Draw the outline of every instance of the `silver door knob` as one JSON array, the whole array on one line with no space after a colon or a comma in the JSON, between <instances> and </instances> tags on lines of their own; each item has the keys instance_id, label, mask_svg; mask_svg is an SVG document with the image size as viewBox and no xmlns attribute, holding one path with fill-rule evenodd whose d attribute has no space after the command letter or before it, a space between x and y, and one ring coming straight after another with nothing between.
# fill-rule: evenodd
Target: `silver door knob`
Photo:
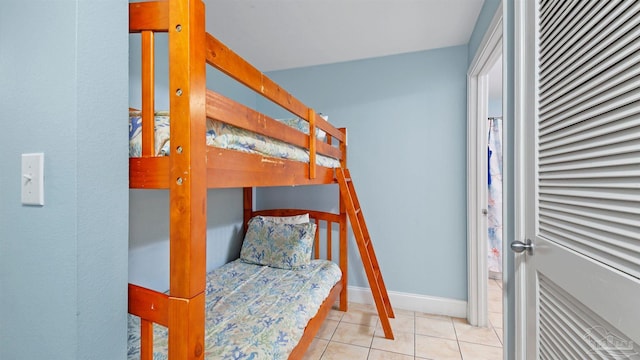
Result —
<instances>
[{"instance_id":1,"label":"silver door knob","mask_svg":"<svg viewBox=\"0 0 640 360\"><path fill-rule=\"evenodd\" d=\"M527 239L524 243L520 241L515 241L510 244L512 251L519 253L525 252L526 250L528 255L533 255L533 249L534 245L530 239Z\"/></svg>"}]
</instances>

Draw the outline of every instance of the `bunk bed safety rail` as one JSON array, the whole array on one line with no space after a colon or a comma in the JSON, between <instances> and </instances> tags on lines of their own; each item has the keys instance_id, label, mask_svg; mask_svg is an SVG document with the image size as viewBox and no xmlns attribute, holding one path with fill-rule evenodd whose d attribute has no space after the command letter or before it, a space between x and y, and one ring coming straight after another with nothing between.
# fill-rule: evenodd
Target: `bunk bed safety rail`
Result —
<instances>
[{"instance_id":1,"label":"bunk bed safety rail","mask_svg":"<svg viewBox=\"0 0 640 360\"><path fill-rule=\"evenodd\" d=\"M337 159L342 159L344 155L341 148L334 146L329 143L315 137L315 129L310 128L310 135L307 135L291 127L268 116L256 111L220 94L209 90L207 93L207 118L220 121L241 128L302 148L309 149L313 147L318 150L310 151ZM310 159L310 163L315 162L315 159ZM311 133L314 130L313 138Z\"/></svg>"},{"instance_id":2,"label":"bunk bed safety rail","mask_svg":"<svg viewBox=\"0 0 640 360\"><path fill-rule=\"evenodd\" d=\"M214 37L207 33L203 44L206 62L212 66L293 114L303 121L308 122L308 132L298 134L282 127L279 122L211 91L207 89L207 117L294 145L307 150L309 154L309 179L316 179L316 155L320 154L339 160L343 167L346 162L346 130L336 128L261 72ZM156 144L155 123L155 60L154 55L155 41L154 32L167 32L169 27L169 9L167 0L154 2L130 3L130 33L140 33L142 38L142 70L141 74L142 96L141 156L144 158L155 157L158 151ZM233 112L213 114L215 109L224 107L225 102L235 109L235 114L249 112L252 116L240 122ZM320 139L315 135L322 130L326 136L325 140Z\"/></svg>"},{"instance_id":3,"label":"bunk bed safety rail","mask_svg":"<svg viewBox=\"0 0 640 360\"><path fill-rule=\"evenodd\" d=\"M305 105L299 100L282 88L276 83L213 36L207 33L206 36L206 60L208 64L216 68L261 95L277 104L286 110L306 121L310 122L310 132L315 132L317 128L325 131L330 137L337 140L342 143L346 141L346 136L344 132L334 127L310 108Z\"/></svg>"},{"instance_id":4,"label":"bunk bed safety rail","mask_svg":"<svg viewBox=\"0 0 640 360\"><path fill-rule=\"evenodd\" d=\"M155 146L155 136L154 121L155 111L154 107L155 103L155 58L154 54L155 46L155 32L168 32L169 16L168 2L164 1L154 1L156 2L132 3L129 6L129 28L130 33L140 33L142 40L141 44L142 52L141 71L142 101L142 148L141 155L144 157L152 157L156 155Z\"/></svg>"},{"instance_id":5,"label":"bunk bed safety rail","mask_svg":"<svg viewBox=\"0 0 640 360\"><path fill-rule=\"evenodd\" d=\"M165 294L158 292L129 283L128 288L129 295L128 310L130 314L140 317L140 352L142 360L152 359L153 355L153 345L154 341L153 334L153 325L154 323L167 327L169 326L169 296Z\"/></svg>"}]
</instances>

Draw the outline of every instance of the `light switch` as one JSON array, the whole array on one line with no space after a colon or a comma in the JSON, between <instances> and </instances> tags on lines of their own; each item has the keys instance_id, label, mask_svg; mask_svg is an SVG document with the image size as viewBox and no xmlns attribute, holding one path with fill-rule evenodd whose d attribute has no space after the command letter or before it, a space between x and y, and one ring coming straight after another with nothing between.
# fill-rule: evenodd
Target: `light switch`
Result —
<instances>
[{"instance_id":1,"label":"light switch","mask_svg":"<svg viewBox=\"0 0 640 360\"><path fill-rule=\"evenodd\" d=\"M44 153L32 153L30 154L22 154L21 178L22 185L21 198L22 204L29 205L44 205Z\"/></svg>"}]
</instances>

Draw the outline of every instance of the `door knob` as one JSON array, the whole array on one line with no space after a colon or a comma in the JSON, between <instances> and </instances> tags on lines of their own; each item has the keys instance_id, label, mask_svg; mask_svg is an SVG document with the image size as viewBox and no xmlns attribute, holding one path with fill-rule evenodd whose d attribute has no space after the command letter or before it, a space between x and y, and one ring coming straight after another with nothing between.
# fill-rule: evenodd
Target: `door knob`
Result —
<instances>
[{"instance_id":1,"label":"door knob","mask_svg":"<svg viewBox=\"0 0 640 360\"><path fill-rule=\"evenodd\" d=\"M533 250L534 246L531 240L527 239L524 243L520 241L514 241L510 244L511 250L517 253L521 253L525 251L526 250L528 255L533 255Z\"/></svg>"}]
</instances>

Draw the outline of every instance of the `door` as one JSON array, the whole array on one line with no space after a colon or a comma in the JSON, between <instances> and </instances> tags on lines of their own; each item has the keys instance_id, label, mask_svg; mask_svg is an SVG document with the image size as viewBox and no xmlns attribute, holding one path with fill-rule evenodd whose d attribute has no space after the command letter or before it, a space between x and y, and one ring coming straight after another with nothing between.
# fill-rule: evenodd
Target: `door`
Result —
<instances>
[{"instance_id":1,"label":"door","mask_svg":"<svg viewBox=\"0 0 640 360\"><path fill-rule=\"evenodd\" d=\"M516 250L523 250L516 258L516 300L517 316L516 332L517 354L528 359L640 359L640 208L640 1L574 1L536 0L516 3L516 100L516 143L520 151L516 156L517 212L516 219L523 242L531 241L533 247L516 243Z\"/></svg>"}]
</instances>

